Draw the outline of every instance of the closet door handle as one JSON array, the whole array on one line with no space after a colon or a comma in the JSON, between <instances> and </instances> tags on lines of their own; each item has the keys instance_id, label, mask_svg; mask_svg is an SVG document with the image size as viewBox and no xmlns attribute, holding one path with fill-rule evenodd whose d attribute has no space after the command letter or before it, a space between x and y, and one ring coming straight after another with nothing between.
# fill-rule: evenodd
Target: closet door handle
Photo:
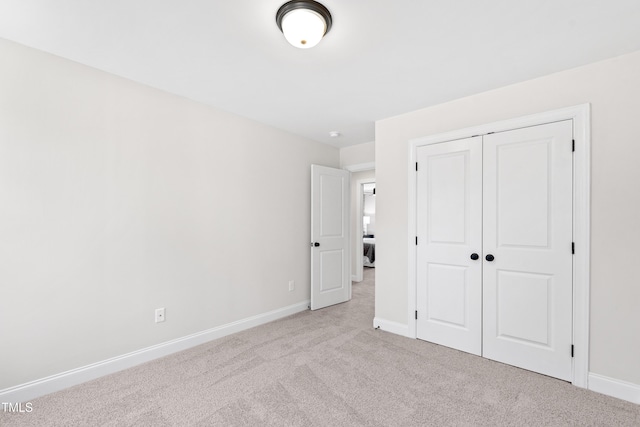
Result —
<instances>
[{"instance_id":1,"label":"closet door handle","mask_svg":"<svg viewBox=\"0 0 640 427\"><path fill-rule=\"evenodd\" d=\"M479 259L479 255L476 253L472 253L470 257L472 261L473 260L477 260Z\"/></svg>"},{"instance_id":2,"label":"closet door handle","mask_svg":"<svg viewBox=\"0 0 640 427\"><path fill-rule=\"evenodd\" d=\"M491 254L487 254L485 258L488 262L494 261L495 257Z\"/></svg>"}]
</instances>

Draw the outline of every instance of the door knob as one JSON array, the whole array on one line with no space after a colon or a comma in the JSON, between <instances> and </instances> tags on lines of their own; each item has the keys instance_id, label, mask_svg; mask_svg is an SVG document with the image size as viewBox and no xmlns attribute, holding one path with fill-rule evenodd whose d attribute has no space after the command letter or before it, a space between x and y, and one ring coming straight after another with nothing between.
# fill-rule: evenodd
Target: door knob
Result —
<instances>
[{"instance_id":1,"label":"door knob","mask_svg":"<svg viewBox=\"0 0 640 427\"><path fill-rule=\"evenodd\" d=\"M490 262L494 260L496 258L491 254L487 254L485 258L486 260Z\"/></svg>"},{"instance_id":2,"label":"door knob","mask_svg":"<svg viewBox=\"0 0 640 427\"><path fill-rule=\"evenodd\" d=\"M479 255L476 253L472 253L470 257L473 260L477 260L479 259Z\"/></svg>"},{"instance_id":3,"label":"door knob","mask_svg":"<svg viewBox=\"0 0 640 427\"><path fill-rule=\"evenodd\" d=\"M315 247L319 247L320 245L320 243L316 242L313 244Z\"/></svg>"}]
</instances>

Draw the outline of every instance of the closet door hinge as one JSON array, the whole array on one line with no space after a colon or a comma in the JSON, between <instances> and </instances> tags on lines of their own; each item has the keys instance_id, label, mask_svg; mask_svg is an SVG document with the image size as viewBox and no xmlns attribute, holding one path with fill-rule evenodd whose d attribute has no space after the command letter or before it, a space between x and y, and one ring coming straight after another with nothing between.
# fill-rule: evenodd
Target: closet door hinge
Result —
<instances>
[{"instance_id":1,"label":"closet door hinge","mask_svg":"<svg viewBox=\"0 0 640 427\"><path fill-rule=\"evenodd\" d=\"M572 142L572 152L575 152L575 139L573 139Z\"/></svg>"},{"instance_id":2,"label":"closet door hinge","mask_svg":"<svg viewBox=\"0 0 640 427\"><path fill-rule=\"evenodd\" d=\"M415 170L418 171L418 162L416 162L415 165Z\"/></svg>"},{"instance_id":3,"label":"closet door hinge","mask_svg":"<svg viewBox=\"0 0 640 427\"><path fill-rule=\"evenodd\" d=\"M572 254L575 254L575 242L572 242L571 248Z\"/></svg>"},{"instance_id":4,"label":"closet door hinge","mask_svg":"<svg viewBox=\"0 0 640 427\"><path fill-rule=\"evenodd\" d=\"M571 348L571 356L573 359L574 355L574 346L572 343Z\"/></svg>"},{"instance_id":5,"label":"closet door hinge","mask_svg":"<svg viewBox=\"0 0 640 427\"><path fill-rule=\"evenodd\" d=\"M417 247L418 243L418 236L416 236L415 239L415 244Z\"/></svg>"},{"instance_id":6,"label":"closet door hinge","mask_svg":"<svg viewBox=\"0 0 640 427\"><path fill-rule=\"evenodd\" d=\"M415 314L415 318L417 321L418 317L418 312L416 309Z\"/></svg>"}]
</instances>

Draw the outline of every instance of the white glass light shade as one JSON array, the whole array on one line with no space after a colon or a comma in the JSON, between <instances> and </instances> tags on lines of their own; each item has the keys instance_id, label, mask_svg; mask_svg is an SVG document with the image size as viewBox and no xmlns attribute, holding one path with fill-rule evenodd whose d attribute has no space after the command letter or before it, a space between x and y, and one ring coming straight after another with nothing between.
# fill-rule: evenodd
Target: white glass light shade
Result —
<instances>
[{"instance_id":1,"label":"white glass light shade","mask_svg":"<svg viewBox=\"0 0 640 427\"><path fill-rule=\"evenodd\" d=\"M308 9L296 9L287 13L282 19L282 32L289 43L294 46L300 48L310 48L318 44L323 37L326 31L326 21L317 13Z\"/></svg>"}]
</instances>

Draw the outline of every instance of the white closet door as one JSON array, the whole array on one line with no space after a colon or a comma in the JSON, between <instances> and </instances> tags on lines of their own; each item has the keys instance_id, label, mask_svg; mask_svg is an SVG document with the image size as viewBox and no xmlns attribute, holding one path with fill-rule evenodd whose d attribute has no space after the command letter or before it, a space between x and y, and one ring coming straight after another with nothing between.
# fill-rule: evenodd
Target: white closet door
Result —
<instances>
[{"instance_id":1,"label":"white closet door","mask_svg":"<svg viewBox=\"0 0 640 427\"><path fill-rule=\"evenodd\" d=\"M482 214L482 145L480 136L461 140L424 146L417 149L418 170L417 175L417 258L417 337L425 340L479 355L481 354L482 296L481 272L482 258L472 260L471 254L476 254L481 258Z\"/></svg>"},{"instance_id":2,"label":"white closet door","mask_svg":"<svg viewBox=\"0 0 640 427\"><path fill-rule=\"evenodd\" d=\"M483 230L484 257L495 257L491 262L483 258L483 310L483 356L492 359L565 380L572 380L571 346L572 342L572 126L570 120L484 136L483 148L484 165Z\"/></svg>"}]
</instances>

